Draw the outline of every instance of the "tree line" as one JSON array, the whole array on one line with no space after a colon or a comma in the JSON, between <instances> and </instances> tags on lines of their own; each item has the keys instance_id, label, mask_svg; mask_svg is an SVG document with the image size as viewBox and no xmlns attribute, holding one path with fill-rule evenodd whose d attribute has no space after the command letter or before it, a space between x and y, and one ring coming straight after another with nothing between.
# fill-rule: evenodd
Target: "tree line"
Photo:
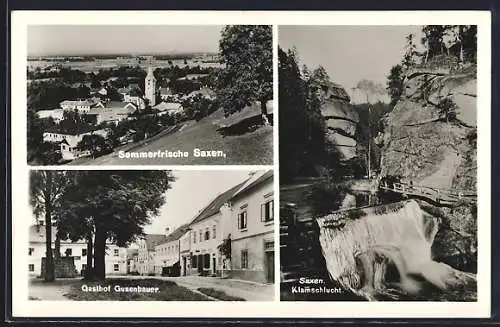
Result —
<instances>
[{"instance_id":1,"label":"tree line","mask_svg":"<svg viewBox=\"0 0 500 327\"><path fill-rule=\"evenodd\" d=\"M105 265L106 245L111 243L121 247L126 247L144 234L143 227L151 222L165 203L165 194L174 180L170 171L153 170L149 171L46 171L40 170L30 172L30 203L36 217L43 218L46 233L46 261L44 277L47 282L55 279L54 264L60 256L60 240L80 241L85 240L87 244L87 269L84 275L88 279L105 279ZM56 228L57 234L52 236L52 226ZM55 245L52 251L53 236Z\"/></svg>"},{"instance_id":2,"label":"tree line","mask_svg":"<svg viewBox=\"0 0 500 327\"><path fill-rule=\"evenodd\" d=\"M279 149L280 155L280 179L284 182L290 182L296 177L325 175L333 178L345 175L341 172L344 168L341 163L340 155L335 145L326 139L326 123L321 111L321 88L331 80L323 67L319 67L310 72L306 66L301 71L298 65L297 53L294 49L285 51L279 47L278 52L279 65L278 65L280 81L279 85L280 113L279 117L280 135L281 140Z\"/></svg>"},{"instance_id":3,"label":"tree line","mask_svg":"<svg viewBox=\"0 0 500 327\"><path fill-rule=\"evenodd\" d=\"M476 62L477 44L477 25L426 25L422 27L422 35L420 42L423 47L423 51L417 51L417 44L416 35L410 34L406 36L405 52L401 62L391 68L387 81L386 88L391 98L391 105L394 106L399 99L403 91L403 84L405 75L408 70L418 65L429 65L432 61L437 65L442 65L450 61L459 64Z\"/></svg>"}]
</instances>

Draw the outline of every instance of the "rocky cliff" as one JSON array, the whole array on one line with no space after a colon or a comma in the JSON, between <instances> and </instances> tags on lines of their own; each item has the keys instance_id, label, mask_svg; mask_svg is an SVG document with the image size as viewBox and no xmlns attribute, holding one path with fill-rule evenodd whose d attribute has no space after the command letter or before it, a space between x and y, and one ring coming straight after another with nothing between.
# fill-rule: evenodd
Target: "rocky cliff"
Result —
<instances>
[{"instance_id":1,"label":"rocky cliff","mask_svg":"<svg viewBox=\"0 0 500 327\"><path fill-rule=\"evenodd\" d=\"M355 137L356 131L356 127L359 121L358 115L350 103L350 98L345 89L336 83L331 83L324 88L322 95L322 102L321 111L326 120L327 130L327 139L334 144L342 155L344 160L353 159L356 155L356 141Z\"/></svg>"},{"instance_id":2,"label":"rocky cliff","mask_svg":"<svg viewBox=\"0 0 500 327\"><path fill-rule=\"evenodd\" d=\"M391 112L384 118L384 132L376 140L382 148L381 167L381 175L400 175L404 181L413 181L414 185L424 185L430 187L470 191L476 191L477 176L476 139L477 134L476 123L476 69L474 65L454 71L420 68L408 73L405 79L402 97ZM476 232L476 205L464 204L451 208L435 208L430 211L438 209L443 219L445 228L441 228L436 238L435 247L437 256L457 266L468 265L475 255L477 241Z\"/></svg>"}]
</instances>

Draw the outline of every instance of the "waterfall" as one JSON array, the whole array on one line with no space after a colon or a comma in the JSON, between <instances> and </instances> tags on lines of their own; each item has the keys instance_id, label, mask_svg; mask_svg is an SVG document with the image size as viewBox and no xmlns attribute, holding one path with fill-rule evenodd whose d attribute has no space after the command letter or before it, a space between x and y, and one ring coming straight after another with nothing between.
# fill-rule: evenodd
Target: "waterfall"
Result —
<instances>
[{"instance_id":1,"label":"waterfall","mask_svg":"<svg viewBox=\"0 0 500 327\"><path fill-rule=\"evenodd\" d=\"M424 214L417 202L411 200L406 202L397 209L389 210L366 210L364 217L361 213L356 219L337 213L318 219L318 224L320 228L320 242L330 276L335 281L347 289L370 300L375 300L381 295L399 293L408 296L418 296L430 288L442 293L450 288L467 284L475 283L475 275L459 271L445 264L433 261L431 250L432 244L439 228L439 219Z\"/></svg>"}]
</instances>

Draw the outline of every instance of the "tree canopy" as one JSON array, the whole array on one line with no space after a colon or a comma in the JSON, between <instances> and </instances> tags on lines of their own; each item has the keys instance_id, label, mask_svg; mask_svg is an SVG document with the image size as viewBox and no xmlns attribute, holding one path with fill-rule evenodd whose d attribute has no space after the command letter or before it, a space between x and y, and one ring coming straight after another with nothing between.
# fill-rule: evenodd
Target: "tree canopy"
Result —
<instances>
[{"instance_id":1,"label":"tree canopy","mask_svg":"<svg viewBox=\"0 0 500 327\"><path fill-rule=\"evenodd\" d=\"M160 207L165 203L165 193L170 187L174 179L170 171L153 170L149 171L136 170L130 171L120 170L122 171L67 171L66 175L71 184L62 197L61 204L57 212L57 227L63 235L73 240L88 238L90 234L94 236L94 277L101 279L105 278L105 256L106 242L111 242L119 246L127 246L138 237L144 234L143 226L151 222L152 218L158 215Z\"/></svg>"},{"instance_id":2,"label":"tree canopy","mask_svg":"<svg viewBox=\"0 0 500 327\"><path fill-rule=\"evenodd\" d=\"M271 26L265 25L231 25L226 27L222 30L219 45L219 53L221 60L225 67L219 74L216 81L217 91L217 96L224 111L226 116L230 115L241 110L245 107L256 101L261 102L261 109L263 114L267 114L266 101L273 99L272 74L272 30Z\"/></svg>"},{"instance_id":3,"label":"tree canopy","mask_svg":"<svg viewBox=\"0 0 500 327\"><path fill-rule=\"evenodd\" d=\"M297 53L293 50L284 51L278 48L279 66L280 128L280 136L284 141L280 143L280 179L284 182L288 182L299 176L316 176L322 171L339 170L339 155L335 147L326 140L326 126L325 119L321 113L321 98L317 88L330 82L325 70L320 67L311 72L307 69L301 72L297 64Z\"/></svg>"},{"instance_id":4,"label":"tree canopy","mask_svg":"<svg viewBox=\"0 0 500 327\"><path fill-rule=\"evenodd\" d=\"M386 88L388 92L391 99L390 104L392 108L401 97L403 90L403 80L404 82L403 67L398 64L391 68L390 74L387 78Z\"/></svg>"}]
</instances>

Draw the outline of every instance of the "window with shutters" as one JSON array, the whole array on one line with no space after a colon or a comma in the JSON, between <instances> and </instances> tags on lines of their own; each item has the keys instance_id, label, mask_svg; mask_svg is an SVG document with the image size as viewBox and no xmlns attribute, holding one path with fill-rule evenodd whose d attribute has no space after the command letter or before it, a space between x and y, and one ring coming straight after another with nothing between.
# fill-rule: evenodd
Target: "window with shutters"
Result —
<instances>
[{"instance_id":1,"label":"window with shutters","mask_svg":"<svg viewBox=\"0 0 500 327\"><path fill-rule=\"evenodd\" d=\"M241 212L238 215L238 229L246 229L247 227L247 212L246 210Z\"/></svg>"},{"instance_id":2,"label":"window with shutters","mask_svg":"<svg viewBox=\"0 0 500 327\"><path fill-rule=\"evenodd\" d=\"M264 222L268 222L273 220L274 216L273 214L274 210L274 201L272 200L270 200L261 205L261 221Z\"/></svg>"}]
</instances>

